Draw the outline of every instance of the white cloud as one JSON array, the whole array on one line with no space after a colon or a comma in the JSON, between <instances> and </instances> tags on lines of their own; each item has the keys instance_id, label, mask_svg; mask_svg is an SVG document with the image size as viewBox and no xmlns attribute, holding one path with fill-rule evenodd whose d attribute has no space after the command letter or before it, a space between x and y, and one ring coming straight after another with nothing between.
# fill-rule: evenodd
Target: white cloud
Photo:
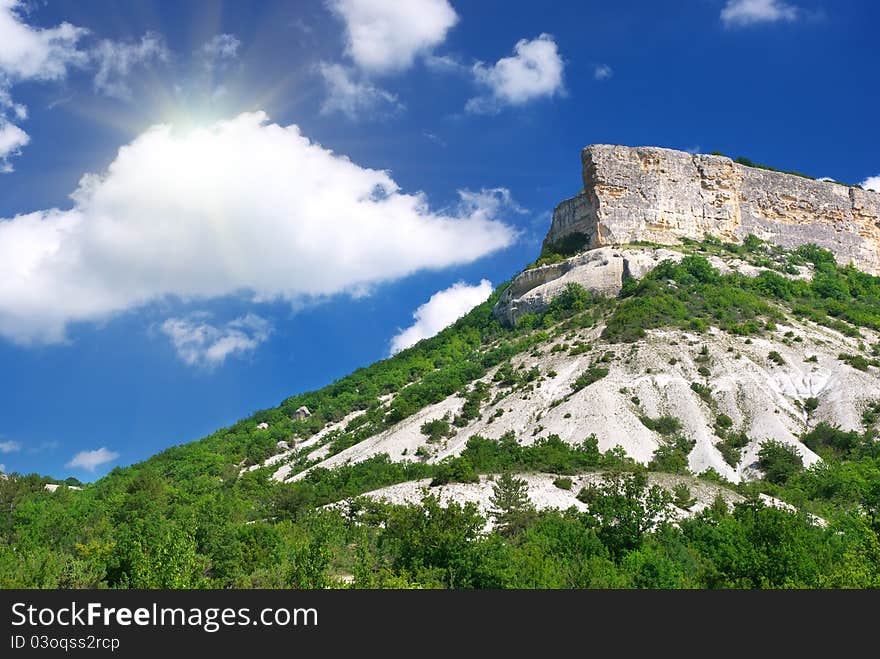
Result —
<instances>
[{"instance_id":1,"label":"white cloud","mask_svg":"<svg viewBox=\"0 0 880 659\"><path fill-rule=\"evenodd\" d=\"M0 441L0 452L5 454L10 453L17 452L21 450L21 443L14 441L8 440L6 441Z\"/></svg>"},{"instance_id":2,"label":"white cloud","mask_svg":"<svg viewBox=\"0 0 880 659\"><path fill-rule=\"evenodd\" d=\"M119 453L108 450L105 446L101 448L89 451L82 451L77 454L64 466L68 468L80 468L92 472L99 466L106 463L114 461L119 457Z\"/></svg>"},{"instance_id":3,"label":"white cloud","mask_svg":"<svg viewBox=\"0 0 880 659\"><path fill-rule=\"evenodd\" d=\"M0 70L13 80L57 80L65 77L68 67L83 65L87 60L86 54L77 48L77 43L88 31L65 22L55 27L46 29L29 26L22 19L24 4L18 0L0 0Z\"/></svg>"},{"instance_id":4,"label":"white cloud","mask_svg":"<svg viewBox=\"0 0 880 659\"><path fill-rule=\"evenodd\" d=\"M186 364L210 369L220 365L230 356L236 355L240 356L255 349L269 338L272 328L269 321L254 314L250 313L220 326L214 325L208 322L208 316L204 314L196 314L187 318L170 318L163 322L160 331L170 338L179 358Z\"/></svg>"},{"instance_id":5,"label":"white cloud","mask_svg":"<svg viewBox=\"0 0 880 659\"><path fill-rule=\"evenodd\" d=\"M728 0L721 12L721 20L726 27L745 27L760 23L770 23L782 21L795 21L800 15L800 11L794 6L782 0Z\"/></svg>"},{"instance_id":6,"label":"white cloud","mask_svg":"<svg viewBox=\"0 0 880 659\"><path fill-rule=\"evenodd\" d=\"M605 64L595 65L594 72L594 79L601 81L602 80L607 80L613 76L613 69L609 66Z\"/></svg>"},{"instance_id":7,"label":"white cloud","mask_svg":"<svg viewBox=\"0 0 880 659\"><path fill-rule=\"evenodd\" d=\"M880 192L880 174L875 176L869 177L860 183L861 187L878 192Z\"/></svg>"},{"instance_id":8,"label":"white cloud","mask_svg":"<svg viewBox=\"0 0 880 659\"><path fill-rule=\"evenodd\" d=\"M147 33L137 42L126 43L103 39L92 51L92 57L98 68L94 78L94 86L96 91L121 100L129 100L132 94L127 79L135 67L156 62L168 62L169 54L161 37L153 33Z\"/></svg>"},{"instance_id":9,"label":"white cloud","mask_svg":"<svg viewBox=\"0 0 880 659\"><path fill-rule=\"evenodd\" d=\"M19 155L21 148L27 145L30 140L29 135L17 126L0 117L0 173L8 173L13 171L12 165L9 161L9 158Z\"/></svg>"},{"instance_id":10,"label":"white cloud","mask_svg":"<svg viewBox=\"0 0 880 659\"><path fill-rule=\"evenodd\" d=\"M477 113L495 113L504 105L520 105L541 97L549 97L564 93L563 78L564 63L560 56L554 38L547 34L542 34L534 40L521 39L514 47L515 55L501 59L490 67L480 61L474 65L473 72L476 82L487 88L487 93L469 100L466 106L466 110Z\"/></svg>"},{"instance_id":11,"label":"white cloud","mask_svg":"<svg viewBox=\"0 0 880 659\"><path fill-rule=\"evenodd\" d=\"M0 463L0 473L6 473L6 468L5 464Z\"/></svg>"},{"instance_id":12,"label":"white cloud","mask_svg":"<svg viewBox=\"0 0 880 659\"><path fill-rule=\"evenodd\" d=\"M327 0L328 7L345 22L346 34L346 52L360 69L373 73L398 72L409 68L417 55L427 52L444 41L447 33L458 21L458 16L447 0L407 0L403 1L373 0Z\"/></svg>"},{"instance_id":13,"label":"white cloud","mask_svg":"<svg viewBox=\"0 0 880 659\"><path fill-rule=\"evenodd\" d=\"M432 211L424 194L403 194L388 172L364 168L306 139L295 124L285 127L269 123L264 113L256 112L179 133L167 125L156 125L122 148L103 174L85 174L72 197L74 204L70 210L47 209L0 220L0 334L18 343L63 342L69 322L97 320L171 296L193 300L245 294L256 300L281 299L296 302L341 293L351 293L425 269L437 269L470 262L513 243L517 232L498 219L510 199L505 190L481 195L464 191L458 209Z\"/></svg>"},{"instance_id":14,"label":"white cloud","mask_svg":"<svg viewBox=\"0 0 880 659\"><path fill-rule=\"evenodd\" d=\"M354 79L352 71L338 64L321 63L318 69L323 78L328 93L321 107L321 114L341 113L352 119L356 119L386 112L396 112L403 108L395 95L374 85L367 81L358 81Z\"/></svg>"},{"instance_id":15,"label":"white cloud","mask_svg":"<svg viewBox=\"0 0 880 659\"><path fill-rule=\"evenodd\" d=\"M490 281L483 279L478 285L472 286L460 281L449 288L437 292L424 304L418 307L413 314L414 323L394 336L391 341L390 354L394 354L413 345L419 341L433 336L483 302L491 295L493 288Z\"/></svg>"},{"instance_id":16,"label":"white cloud","mask_svg":"<svg viewBox=\"0 0 880 659\"><path fill-rule=\"evenodd\" d=\"M206 66L210 68L225 61L233 60L237 58L241 42L235 35L225 33L221 34L217 34L199 48L199 54Z\"/></svg>"},{"instance_id":17,"label":"white cloud","mask_svg":"<svg viewBox=\"0 0 880 659\"><path fill-rule=\"evenodd\" d=\"M13 102L9 92L10 85L25 80L59 80L66 76L68 68L85 65L88 56L78 48L78 42L88 31L65 22L55 27L46 29L29 26L22 19L26 6L18 0L0 0L0 174L14 171L9 158L20 154L21 148L29 143L30 138L21 128L11 122L8 115L9 111L17 122L27 119L27 109L24 105Z\"/></svg>"}]
</instances>

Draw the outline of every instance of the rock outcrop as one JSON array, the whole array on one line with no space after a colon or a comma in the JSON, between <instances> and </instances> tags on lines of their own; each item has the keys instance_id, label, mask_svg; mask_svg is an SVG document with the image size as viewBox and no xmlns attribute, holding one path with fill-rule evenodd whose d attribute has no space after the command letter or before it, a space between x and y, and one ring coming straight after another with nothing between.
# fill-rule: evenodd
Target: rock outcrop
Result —
<instances>
[{"instance_id":1,"label":"rock outcrop","mask_svg":"<svg viewBox=\"0 0 880 659\"><path fill-rule=\"evenodd\" d=\"M528 269L516 276L501 295L493 311L500 320L510 326L516 325L520 318L529 313L541 313L571 283L577 283L590 293L615 297L620 291L625 280L630 277L640 279L663 261L680 261L684 256L683 252L665 248L649 247L625 247L621 248L603 247L590 250L561 262ZM769 268L756 266L735 258L722 259L716 256L709 256L707 261L724 275L734 271L750 277L756 276ZM811 279L812 275L811 265L797 267L797 274L777 273L787 277Z\"/></svg>"},{"instance_id":2,"label":"rock outcrop","mask_svg":"<svg viewBox=\"0 0 880 659\"><path fill-rule=\"evenodd\" d=\"M620 292L624 279L629 276L640 278L663 260L681 260L683 253L665 249L618 249L607 247L592 250L559 263L542 266L526 270L516 276L497 302L494 311L496 316L509 325L515 325L524 314L542 312L558 294L564 291L568 284L577 283L590 293L614 297Z\"/></svg>"},{"instance_id":3,"label":"rock outcrop","mask_svg":"<svg viewBox=\"0 0 880 659\"><path fill-rule=\"evenodd\" d=\"M736 243L750 234L787 248L813 242L832 251L841 264L851 263L863 271L880 275L880 194L845 185L741 165L724 156L693 154L663 148L592 145L582 151L584 189L580 194L557 205L544 245L553 244L570 233L583 233L587 238L587 249L647 241L660 244L677 244L681 238L701 239L708 234Z\"/></svg>"}]
</instances>

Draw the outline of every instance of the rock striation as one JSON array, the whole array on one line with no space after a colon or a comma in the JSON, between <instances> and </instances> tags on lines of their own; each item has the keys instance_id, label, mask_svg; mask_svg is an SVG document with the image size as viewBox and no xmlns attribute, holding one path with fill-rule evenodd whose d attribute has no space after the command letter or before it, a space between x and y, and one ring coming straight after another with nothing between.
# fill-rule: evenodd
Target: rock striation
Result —
<instances>
[{"instance_id":1,"label":"rock striation","mask_svg":"<svg viewBox=\"0 0 880 659\"><path fill-rule=\"evenodd\" d=\"M736 243L752 233L763 240L789 248L812 242L832 251L841 264L851 263L865 272L880 274L880 194L854 187L741 165L724 156L694 154L657 147L630 147L614 145L589 145L582 152L584 190L556 207L544 245L550 245L573 232L585 234L587 249L646 241L661 244L678 244L681 238L701 239L708 234Z\"/></svg>"}]
</instances>

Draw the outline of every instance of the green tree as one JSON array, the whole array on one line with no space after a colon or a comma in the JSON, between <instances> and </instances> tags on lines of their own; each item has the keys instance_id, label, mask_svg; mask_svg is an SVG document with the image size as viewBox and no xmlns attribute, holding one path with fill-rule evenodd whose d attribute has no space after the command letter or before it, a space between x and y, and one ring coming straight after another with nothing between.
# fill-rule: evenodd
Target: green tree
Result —
<instances>
[{"instance_id":1,"label":"green tree","mask_svg":"<svg viewBox=\"0 0 880 659\"><path fill-rule=\"evenodd\" d=\"M524 479L518 478L509 473L504 473L497 478L493 487L493 494L489 501L493 507L489 512L495 520L502 534L511 535L522 529L534 515L535 510L528 496L528 484Z\"/></svg>"}]
</instances>

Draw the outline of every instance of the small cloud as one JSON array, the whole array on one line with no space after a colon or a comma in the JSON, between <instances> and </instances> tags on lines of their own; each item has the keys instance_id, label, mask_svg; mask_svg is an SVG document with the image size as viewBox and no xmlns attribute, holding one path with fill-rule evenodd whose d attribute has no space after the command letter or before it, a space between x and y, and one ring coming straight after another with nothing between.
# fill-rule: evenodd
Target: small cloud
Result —
<instances>
[{"instance_id":1,"label":"small cloud","mask_svg":"<svg viewBox=\"0 0 880 659\"><path fill-rule=\"evenodd\" d=\"M147 33L137 42L127 43L103 39L92 51L92 58L97 62L98 68L93 81L95 90L108 96L122 100L130 100L132 95L128 82L128 78L135 67L148 65L152 62L168 62L170 55L161 37L154 33Z\"/></svg>"},{"instance_id":2,"label":"small cloud","mask_svg":"<svg viewBox=\"0 0 880 659\"><path fill-rule=\"evenodd\" d=\"M390 351L391 355L411 346L421 340L435 335L491 296L493 288L489 280L484 279L477 285L469 285L461 281L446 289L437 292L424 304L418 307L413 314L415 322L409 327L401 331L392 338Z\"/></svg>"},{"instance_id":3,"label":"small cloud","mask_svg":"<svg viewBox=\"0 0 880 659\"><path fill-rule=\"evenodd\" d=\"M447 143L441 138L435 134L427 131L423 133L426 139L437 144L442 147L446 147Z\"/></svg>"},{"instance_id":4,"label":"small cloud","mask_svg":"<svg viewBox=\"0 0 880 659\"><path fill-rule=\"evenodd\" d=\"M242 42L233 34L223 33L214 36L199 48L198 54L204 66L209 69L219 68L232 61L238 58L238 52Z\"/></svg>"},{"instance_id":5,"label":"small cloud","mask_svg":"<svg viewBox=\"0 0 880 659\"><path fill-rule=\"evenodd\" d=\"M564 93L563 78L564 63L558 52L557 45L550 34L542 34L532 40L521 39L514 47L514 55L500 59L490 66L478 61L472 68L475 81L486 89L486 93L470 99L464 108L469 112L483 114L496 114L502 106L518 106L542 97L548 98Z\"/></svg>"},{"instance_id":6,"label":"small cloud","mask_svg":"<svg viewBox=\"0 0 880 659\"><path fill-rule=\"evenodd\" d=\"M409 0L393 2L384 2L373 0L328 0L327 5L346 25L346 53L360 69L372 74L400 72L410 68L417 55L427 53L445 40L447 32L458 22L459 17L447 0Z\"/></svg>"},{"instance_id":7,"label":"small cloud","mask_svg":"<svg viewBox=\"0 0 880 659\"><path fill-rule=\"evenodd\" d=\"M0 463L0 473L6 473L6 468L5 464Z\"/></svg>"},{"instance_id":8,"label":"small cloud","mask_svg":"<svg viewBox=\"0 0 880 659\"><path fill-rule=\"evenodd\" d=\"M427 68L437 73L453 73L466 74L471 72L471 67L463 63L454 56L428 54L423 57L423 61Z\"/></svg>"},{"instance_id":9,"label":"small cloud","mask_svg":"<svg viewBox=\"0 0 880 659\"><path fill-rule=\"evenodd\" d=\"M801 16L800 9L782 0L727 0L721 12L721 20L725 27L746 27L762 23L793 22Z\"/></svg>"},{"instance_id":10,"label":"small cloud","mask_svg":"<svg viewBox=\"0 0 880 659\"><path fill-rule=\"evenodd\" d=\"M20 451L22 447L20 443L15 441L8 440L0 442L0 453L6 454Z\"/></svg>"},{"instance_id":11,"label":"small cloud","mask_svg":"<svg viewBox=\"0 0 880 659\"><path fill-rule=\"evenodd\" d=\"M240 356L256 349L259 345L267 340L272 330L269 321L251 313L219 326L207 322L208 314L198 313L186 318L169 318L161 324L160 331L170 338L179 358L188 365L212 369L222 364L228 356L236 355Z\"/></svg>"},{"instance_id":12,"label":"small cloud","mask_svg":"<svg viewBox=\"0 0 880 659\"><path fill-rule=\"evenodd\" d=\"M353 71L339 64L320 63L319 70L328 93L321 107L321 113L325 115L338 112L354 120L384 113L392 113L402 110L403 106L395 95L364 80L359 81L355 79Z\"/></svg>"},{"instance_id":13,"label":"small cloud","mask_svg":"<svg viewBox=\"0 0 880 659\"><path fill-rule=\"evenodd\" d=\"M10 173L15 170L9 160L9 158L19 155L22 147L26 146L30 140L29 135L19 127L5 120L0 115L0 173Z\"/></svg>"},{"instance_id":14,"label":"small cloud","mask_svg":"<svg viewBox=\"0 0 880 659\"><path fill-rule=\"evenodd\" d=\"M103 464L114 461L119 457L119 453L108 450L105 446L98 449L89 451L82 451L77 454L64 466L68 468L79 468L87 471L94 472L97 467Z\"/></svg>"},{"instance_id":15,"label":"small cloud","mask_svg":"<svg viewBox=\"0 0 880 659\"><path fill-rule=\"evenodd\" d=\"M685 148L685 152L686 152L693 155L698 154L699 154L701 149L700 145L696 145Z\"/></svg>"},{"instance_id":16,"label":"small cloud","mask_svg":"<svg viewBox=\"0 0 880 659\"><path fill-rule=\"evenodd\" d=\"M870 177L866 179L860 183L861 187L866 189L875 191L876 192L880 192L880 174Z\"/></svg>"},{"instance_id":17,"label":"small cloud","mask_svg":"<svg viewBox=\"0 0 880 659\"><path fill-rule=\"evenodd\" d=\"M595 66L594 71L594 79L601 81L609 79L613 76L613 69L608 65L604 64L600 64Z\"/></svg>"}]
</instances>

